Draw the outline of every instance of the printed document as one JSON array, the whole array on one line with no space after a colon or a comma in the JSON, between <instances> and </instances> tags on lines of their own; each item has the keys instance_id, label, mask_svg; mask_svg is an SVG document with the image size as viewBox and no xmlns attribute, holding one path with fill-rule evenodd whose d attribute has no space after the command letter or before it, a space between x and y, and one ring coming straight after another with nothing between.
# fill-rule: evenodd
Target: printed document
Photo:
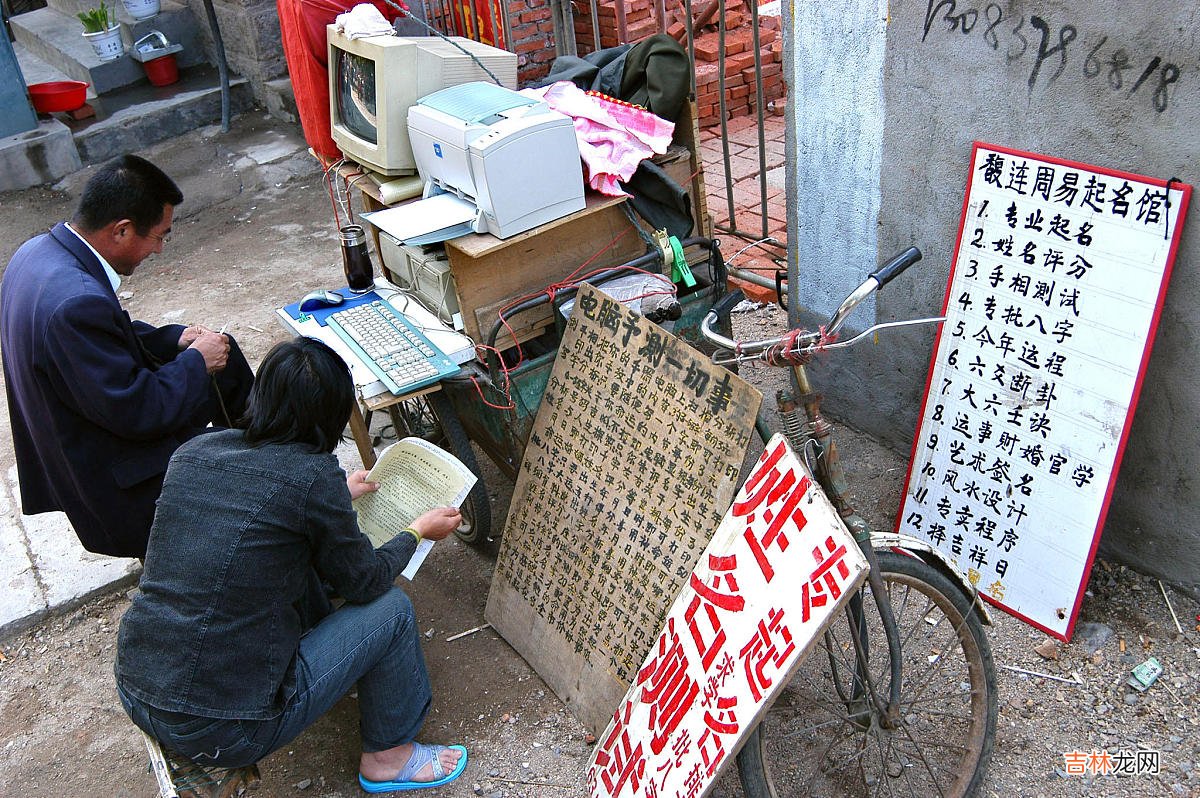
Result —
<instances>
[{"instance_id":1,"label":"printed document","mask_svg":"<svg viewBox=\"0 0 1200 798\"><path fill-rule=\"evenodd\" d=\"M379 490L365 494L354 501L360 528L376 547L381 546L407 527L424 512L439 506L460 507L477 480L476 476L454 456L421 438L407 437L385 448L366 480L379 483ZM433 541L422 539L402 575L411 580L432 547Z\"/></svg>"}]
</instances>

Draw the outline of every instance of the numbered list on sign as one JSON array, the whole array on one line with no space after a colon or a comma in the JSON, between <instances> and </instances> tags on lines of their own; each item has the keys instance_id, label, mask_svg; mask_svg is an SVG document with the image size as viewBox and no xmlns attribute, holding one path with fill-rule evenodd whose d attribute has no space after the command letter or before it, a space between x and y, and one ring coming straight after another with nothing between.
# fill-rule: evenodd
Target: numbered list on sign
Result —
<instances>
[{"instance_id":1,"label":"numbered list on sign","mask_svg":"<svg viewBox=\"0 0 1200 798\"><path fill-rule=\"evenodd\" d=\"M1169 197L1161 182L979 145L975 147L959 244L947 297L946 318L937 349L898 530L936 544L991 601L1058 635L1066 635L1090 561L1162 295L1187 189L1176 184Z\"/></svg>"}]
</instances>

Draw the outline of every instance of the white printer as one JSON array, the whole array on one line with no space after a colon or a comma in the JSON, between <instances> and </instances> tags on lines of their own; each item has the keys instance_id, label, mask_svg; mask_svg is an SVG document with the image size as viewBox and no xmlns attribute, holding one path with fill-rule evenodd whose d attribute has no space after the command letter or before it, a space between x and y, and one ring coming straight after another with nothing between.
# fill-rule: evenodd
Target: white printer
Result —
<instances>
[{"instance_id":1,"label":"white printer","mask_svg":"<svg viewBox=\"0 0 1200 798\"><path fill-rule=\"evenodd\" d=\"M447 88L426 96L408 109L409 134L419 175L424 181L424 198L450 193L461 199L462 220L472 231L507 238L585 208L582 166L572 120L541 102L504 87L484 82L473 82ZM442 197L441 208L449 207L450 197Z\"/></svg>"}]
</instances>

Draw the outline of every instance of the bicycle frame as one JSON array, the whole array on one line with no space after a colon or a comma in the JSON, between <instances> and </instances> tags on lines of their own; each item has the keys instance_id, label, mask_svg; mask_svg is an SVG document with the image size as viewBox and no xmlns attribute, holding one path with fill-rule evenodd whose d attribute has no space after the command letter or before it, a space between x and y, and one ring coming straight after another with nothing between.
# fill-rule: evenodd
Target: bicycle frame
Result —
<instances>
[{"instance_id":1,"label":"bicycle frame","mask_svg":"<svg viewBox=\"0 0 1200 798\"><path fill-rule=\"evenodd\" d=\"M796 453L804 459L858 544L870 566L868 577L888 642L891 675L887 700L876 693L867 662L868 641L863 638L862 601L856 594L849 609L851 632L857 640L854 683L848 695L838 688L841 699L856 717L860 713L852 708L869 700L878 712L881 724L891 729L899 717L902 656L896 620L881 577L875 546L883 546L935 559L971 599L984 624L992 623L971 584L940 551L917 539L897 533L877 536L852 505L848 483L833 434L834 428L821 412L821 398L811 384L805 363L814 350L848 347L881 329L940 322L943 316L878 324L844 342L836 342L836 336L853 308L921 257L919 251L910 248L866 279L840 306L823 329L782 338L740 343L723 337L712 330L721 313L732 307L732 298L712 309L701 326L703 336L726 350L713 355L713 362L724 363L768 358L777 365L780 358L787 360L794 394L781 390L776 397L783 433ZM755 426L764 442L770 438L771 432L760 413ZM864 722L870 722L864 711Z\"/></svg>"}]
</instances>

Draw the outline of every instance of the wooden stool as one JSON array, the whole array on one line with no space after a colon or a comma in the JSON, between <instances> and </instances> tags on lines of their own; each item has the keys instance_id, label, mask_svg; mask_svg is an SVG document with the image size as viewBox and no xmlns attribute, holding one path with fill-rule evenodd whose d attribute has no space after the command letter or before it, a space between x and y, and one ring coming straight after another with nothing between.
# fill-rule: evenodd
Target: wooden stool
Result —
<instances>
[{"instance_id":1,"label":"wooden stool","mask_svg":"<svg viewBox=\"0 0 1200 798\"><path fill-rule=\"evenodd\" d=\"M149 758L149 768L155 776L159 790L159 798L232 798L257 787L261 780L257 765L229 769L214 767L203 767L174 752L164 750L157 741L142 731Z\"/></svg>"}]
</instances>

